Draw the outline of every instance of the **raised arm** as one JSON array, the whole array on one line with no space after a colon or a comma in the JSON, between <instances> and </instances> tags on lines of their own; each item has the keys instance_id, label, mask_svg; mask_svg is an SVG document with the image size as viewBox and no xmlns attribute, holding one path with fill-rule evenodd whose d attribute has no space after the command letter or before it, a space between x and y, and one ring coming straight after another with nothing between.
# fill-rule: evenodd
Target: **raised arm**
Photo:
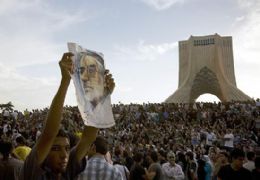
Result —
<instances>
[{"instance_id":1,"label":"raised arm","mask_svg":"<svg viewBox=\"0 0 260 180\"><path fill-rule=\"evenodd\" d=\"M60 68L62 77L60 85L58 90L52 101L47 117L45 123L43 130L41 135L36 143L36 149L38 157L38 163L41 165L47 156L51 148L55 138L57 136L60 126L62 115L62 111L65 98L68 87L70 83L71 78L69 73L71 72L72 74L72 61L71 57L74 55L71 53L64 53L62 58L59 63Z\"/></svg>"},{"instance_id":2,"label":"raised arm","mask_svg":"<svg viewBox=\"0 0 260 180\"><path fill-rule=\"evenodd\" d=\"M87 151L88 153L90 147L95 140L97 136L98 130L97 128L89 126L85 126L80 140L76 147L76 158L79 163L87 154Z\"/></svg>"},{"instance_id":3,"label":"raised arm","mask_svg":"<svg viewBox=\"0 0 260 180\"><path fill-rule=\"evenodd\" d=\"M76 158L78 161L79 162L86 156L89 149L91 145L95 140L98 132L98 129L94 127L86 126L85 126L83 131L82 136L79 142L76 147ZM109 72L109 70L106 70L104 75L105 79L105 91L106 91L111 94L112 94L113 91L115 86L114 80Z\"/></svg>"}]
</instances>

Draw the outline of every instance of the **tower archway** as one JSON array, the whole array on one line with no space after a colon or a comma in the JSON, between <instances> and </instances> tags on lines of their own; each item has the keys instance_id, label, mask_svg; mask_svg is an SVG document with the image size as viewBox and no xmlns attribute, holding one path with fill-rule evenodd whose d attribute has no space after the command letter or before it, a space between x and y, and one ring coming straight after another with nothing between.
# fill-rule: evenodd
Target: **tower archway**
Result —
<instances>
[{"instance_id":1,"label":"tower archway","mask_svg":"<svg viewBox=\"0 0 260 180\"><path fill-rule=\"evenodd\" d=\"M212 94L216 96L222 101L224 100L222 95L220 87L216 74L206 67L203 67L196 75L194 79L193 83L191 87L190 96L190 101L193 102L201 95L205 94L206 93Z\"/></svg>"},{"instance_id":2,"label":"tower archway","mask_svg":"<svg viewBox=\"0 0 260 180\"><path fill-rule=\"evenodd\" d=\"M203 94L208 93L212 94L216 96L222 101L247 101L252 99L237 88L234 70L234 65L232 45L232 37L222 37L217 34L213 35L205 36L192 36L186 41L179 41L179 82L178 89L170 96L166 99L165 103L193 103L199 96Z\"/></svg>"},{"instance_id":3,"label":"tower archway","mask_svg":"<svg viewBox=\"0 0 260 180\"><path fill-rule=\"evenodd\" d=\"M216 102L217 103L222 101L218 98L218 97L214 95L209 93L204 93L206 94L202 94L194 101L197 102Z\"/></svg>"}]
</instances>

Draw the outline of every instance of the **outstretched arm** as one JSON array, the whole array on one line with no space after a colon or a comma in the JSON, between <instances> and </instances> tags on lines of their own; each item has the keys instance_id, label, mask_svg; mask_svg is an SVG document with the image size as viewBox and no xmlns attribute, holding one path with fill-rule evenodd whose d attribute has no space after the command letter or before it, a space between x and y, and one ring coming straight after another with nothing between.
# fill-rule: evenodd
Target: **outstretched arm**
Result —
<instances>
[{"instance_id":1,"label":"outstretched arm","mask_svg":"<svg viewBox=\"0 0 260 180\"><path fill-rule=\"evenodd\" d=\"M76 159L79 163L87 154L87 151L88 153L90 147L95 140L97 136L98 130L97 128L89 126L85 126L80 140L76 147Z\"/></svg>"},{"instance_id":2,"label":"outstretched arm","mask_svg":"<svg viewBox=\"0 0 260 180\"><path fill-rule=\"evenodd\" d=\"M74 55L71 53L64 53L62 58L59 64L61 71L62 78L61 81L59 88L55 96L52 101L45 123L43 130L41 135L36 143L36 149L38 157L38 163L41 165L47 156L56 137L58 133L61 121L62 115L62 111L65 98L68 87L70 83L71 78L69 73L71 72L72 74L72 61L71 57Z\"/></svg>"}]
</instances>

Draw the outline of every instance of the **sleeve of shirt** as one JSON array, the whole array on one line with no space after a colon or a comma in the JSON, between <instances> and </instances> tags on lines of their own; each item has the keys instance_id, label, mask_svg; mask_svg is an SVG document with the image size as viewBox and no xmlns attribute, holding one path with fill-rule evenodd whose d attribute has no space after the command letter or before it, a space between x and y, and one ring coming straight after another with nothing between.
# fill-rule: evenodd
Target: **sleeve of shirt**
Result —
<instances>
[{"instance_id":1,"label":"sleeve of shirt","mask_svg":"<svg viewBox=\"0 0 260 180\"><path fill-rule=\"evenodd\" d=\"M165 175L167 175L166 168L166 164L163 164L162 167L162 173Z\"/></svg>"},{"instance_id":2,"label":"sleeve of shirt","mask_svg":"<svg viewBox=\"0 0 260 180\"><path fill-rule=\"evenodd\" d=\"M184 180L184 174L181 167L179 166L177 166L176 173L177 174L173 177L177 180Z\"/></svg>"},{"instance_id":3,"label":"sleeve of shirt","mask_svg":"<svg viewBox=\"0 0 260 180\"><path fill-rule=\"evenodd\" d=\"M70 154L69 160L66 172L69 177L69 179L73 179L85 169L86 165L86 160L85 156L80 162L77 161L76 156L76 150L77 149L73 148L70 153Z\"/></svg>"},{"instance_id":4,"label":"sleeve of shirt","mask_svg":"<svg viewBox=\"0 0 260 180\"><path fill-rule=\"evenodd\" d=\"M115 170L114 177L113 179L118 180L123 180L123 176L122 175L118 169L114 167L114 172Z\"/></svg>"},{"instance_id":5,"label":"sleeve of shirt","mask_svg":"<svg viewBox=\"0 0 260 180\"><path fill-rule=\"evenodd\" d=\"M156 172L156 166L154 164L152 165L148 168L148 172Z\"/></svg>"},{"instance_id":6,"label":"sleeve of shirt","mask_svg":"<svg viewBox=\"0 0 260 180\"><path fill-rule=\"evenodd\" d=\"M141 175L145 175L145 169L140 166L139 168L138 166L137 172Z\"/></svg>"},{"instance_id":7,"label":"sleeve of shirt","mask_svg":"<svg viewBox=\"0 0 260 180\"><path fill-rule=\"evenodd\" d=\"M206 163L205 167L204 168L205 171L207 172L211 172L212 170L212 168L210 164Z\"/></svg>"},{"instance_id":8,"label":"sleeve of shirt","mask_svg":"<svg viewBox=\"0 0 260 180\"><path fill-rule=\"evenodd\" d=\"M190 168L191 173L192 172L196 172L196 163L192 162Z\"/></svg>"},{"instance_id":9,"label":"sleeve of shirt","mask_svg":"<svg viewBox=\"0 0 260 180\"><path fill-rule=\"evenodd\" d=\"M41 168L41 164L38 164L38 157L37 152L35 147L35 145L26 159L22 168L20 176L20 180L38 179L40 177L44 174L45 171Z\"/></svg>"},{"instance_id":10,"label":"sleeve of shirt","mask_svg":"<svg viewBox=\"0 0 260 180\"><path fill-rule=\"evenodd\" d=\"M223 179L225 172L225 168L223 167L221 167L217 175L217 177L221 178L222 179Z\"/></svg>"}]
</instances>

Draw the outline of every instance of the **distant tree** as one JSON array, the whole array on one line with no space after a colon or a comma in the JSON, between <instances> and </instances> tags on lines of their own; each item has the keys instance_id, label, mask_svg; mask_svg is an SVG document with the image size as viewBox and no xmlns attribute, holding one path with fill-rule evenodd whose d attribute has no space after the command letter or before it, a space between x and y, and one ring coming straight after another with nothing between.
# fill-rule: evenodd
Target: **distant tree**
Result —
<instances>
[{"instance_id":1,"label":"distant tree","mask_svg":"<svg viewBox=\"0 0 260 180\"><path fill-rule=\"evenodd\" d=\"M12 103L13 102L9 102L5 104L0 104L0 109L2 109L13 110L13 106L14 107Z\"/></svg>"}]
</instances>

